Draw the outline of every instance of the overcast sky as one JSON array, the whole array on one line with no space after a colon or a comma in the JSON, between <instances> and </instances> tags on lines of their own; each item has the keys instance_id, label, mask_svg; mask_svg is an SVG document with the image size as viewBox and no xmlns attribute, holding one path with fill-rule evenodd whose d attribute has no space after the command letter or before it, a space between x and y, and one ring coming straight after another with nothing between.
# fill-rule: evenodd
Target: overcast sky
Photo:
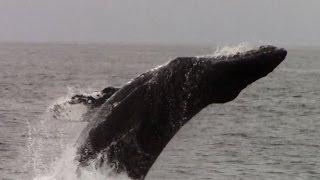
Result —
<instances>
[{"instance_id":1,"label":"overcast sky","mask_svg":"<svg viewBox=\"0 0 320 180\"><path fill-rule=\"evenodd\" d=\"M203 44L235 44L241 42L266 42L279 44L302 45L320 45L320 0L0 0L0 41L48 42L113 42L146 43Z\"/></svg>"}]
</instances>

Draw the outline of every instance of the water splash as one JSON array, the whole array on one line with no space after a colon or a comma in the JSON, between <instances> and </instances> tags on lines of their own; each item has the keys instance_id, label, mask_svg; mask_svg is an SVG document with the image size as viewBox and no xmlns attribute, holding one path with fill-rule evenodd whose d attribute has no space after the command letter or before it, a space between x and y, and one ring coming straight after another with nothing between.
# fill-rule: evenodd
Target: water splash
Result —
<instances>
[{"instance_id":1,"label":"water splash","mask_svg":"<svg viewBox=\"0 0 320 180\"><path fill-rule=\"evenodd\" d=\"M229 46L217 47L214 53L212 54L205 55L199 56L197 57L214 57L231 56L236 54L240 54L248 51L253 50L258 48L259 47L245 42L243 42L237 45L231 46Z\"/></svg>"},{"instance_id":2,"label":"water splash","mask_svg":"<svg viewBox=\"0 0 320 180\"><path fill-rule=\"evenodd\" d=\"M76 90L73 88L68 88L68 91L65 96L59 98L49 105L46 111L42 116L41 121L35 124L27 123L29 131L25 136L27 136L28 151L30 159L25 165L25 169L33 173L33 180L88 180L92 179L97 180L106 180L121 179L126 180L130 178L123 174L115 174L110 167L104 167L96 169L93 162L90 166L83 168L79 168L77 160L75 162L76 147L73 146L78 138L81 131L87 123L83 118L86 113L88 113L88 109L84 105L78 104L69 104L70 100L74 95L79 94L94 96L99 96L99 92L87 93L91 90Z\"/></svg>"},{"instance_id":3,"label":"water splash","mask_svg":"<svg viewBox=\"0 0 320 180\"><path fill-rule=\"evenodd\" d=\"M74 103L73 98L76 95L91 97L97 99L101 97L102 95L103 94L99 91L94 91L88 92L88 90L82 90L71 88L69 86L67 95L63 97L57 99L53 104L48 107L47 112L49 114L54 118L58 120L69 121L83 121L83 114L87 112L88 110L87 106L81 103Z\"/></svg>"},{"instance_id":4,"label":"water splash","mask_svg":"<svg viewBox=\"0 0 320 180\"><path fill-rule=\"evenodd\" d=\"M79 168L78 164L79 163L74 160L76 149L75 147L68 147L62 155L61 158L54 162L52 165L50 172L44 175L40 175L34 178L34 180L128 180L130 179L127 175L123 174L115 174L110 167L102 167L98 169L96 169L94 165L96 163L92 162L89 166Z\"/></svg>"}]
</instances>

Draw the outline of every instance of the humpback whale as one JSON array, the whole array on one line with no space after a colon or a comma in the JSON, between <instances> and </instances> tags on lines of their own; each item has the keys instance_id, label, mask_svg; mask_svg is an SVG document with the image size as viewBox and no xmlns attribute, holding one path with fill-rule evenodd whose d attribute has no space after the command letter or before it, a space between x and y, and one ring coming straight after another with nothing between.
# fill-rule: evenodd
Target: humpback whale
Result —
<instances>
[{"instance_id":1,"label":"humpback whale","mask_svg":"<svg viewBox=\"0 0 320 180\"><path fill-rule=\"evenodd\" d=\"M95 114L81 133L77 143L77 154L76 159L79 163L79 167L85 167L94 161L96 168L108 165L117 173L125 172L131 179L144 179L153 164L159 155L178 130L196 114L211 103L223 103L231 101L236 98L241 91L250 84L272 72L286 57L287 50L271 46L262 46L256 49L228 56L208 57L179 57L162 66L142 74L121 88L108 87L101 99L91 99ZM86 103L89 97L75 97L79 102Z\"/></svg>"}]
</instances>

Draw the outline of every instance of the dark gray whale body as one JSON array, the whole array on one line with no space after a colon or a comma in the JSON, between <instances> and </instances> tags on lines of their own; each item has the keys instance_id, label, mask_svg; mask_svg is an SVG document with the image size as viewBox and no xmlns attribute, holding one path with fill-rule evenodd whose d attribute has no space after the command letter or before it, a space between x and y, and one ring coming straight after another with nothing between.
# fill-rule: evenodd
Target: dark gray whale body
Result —
<instances>
[{"instance_id":1,"label":"dark gray whale body","mask_svg":"<svg viewBox=\"0 0 320 180\"><path fill-rule=\"evenodd\" d=\"M236 54L231 56L211 57L180 57L173 60L166 65L149 71L141 75L123 87L115 90L113 95L108 97L103 104L96 108L96 115L89 123L82 133L78 141L78 154L77 159L81 166L86 166L94 159L96 167L100 167L106 164L112 167L117 172L126 172L128 176L134 179L144 179L149 170L163 149L180 128L192 118L196 114L209 104L216 103L224 103L232 100L237 97L241 90L253 82L265 76L276 68L285 58L287 53L286 50L277 48L272 46L263 46L258 49Z\"/></svg>"}]
</instances>

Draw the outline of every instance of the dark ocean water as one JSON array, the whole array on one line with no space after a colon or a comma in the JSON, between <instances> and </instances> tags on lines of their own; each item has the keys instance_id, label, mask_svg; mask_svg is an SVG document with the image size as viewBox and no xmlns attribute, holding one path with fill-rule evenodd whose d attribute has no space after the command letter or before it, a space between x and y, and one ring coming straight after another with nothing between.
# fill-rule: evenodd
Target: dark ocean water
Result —
<instances>
[{"instance_id":1,"label":"dark ocean water","mask_svg":"<svg viewBox=\"0 0 320 180\"><path fill-rule=\"evenodd\" d=\"M205 109L184 126L164 150L148 175L147 179L257 179L320 179L320 53L320 48L293 48L288 50L287 59L273 73L253 84L242 92L236 100L222 105L212 105ZM212 54L215 48L202 47L172 46L89 45L33 44L0 44L0 178L5 179L34 179L55 170L52 163L57 162L74 143L85 124L80 120L81 113L85 112L84 107L66 107L58 115L52 112L52 106L64 101L69 96L75 93L91 92L102 89L107 86L122 86L131 79L144 72L177 56ZM66 171L59 174L69 180L68 176L62 175Z\"/></svg>"}]
</instances>

